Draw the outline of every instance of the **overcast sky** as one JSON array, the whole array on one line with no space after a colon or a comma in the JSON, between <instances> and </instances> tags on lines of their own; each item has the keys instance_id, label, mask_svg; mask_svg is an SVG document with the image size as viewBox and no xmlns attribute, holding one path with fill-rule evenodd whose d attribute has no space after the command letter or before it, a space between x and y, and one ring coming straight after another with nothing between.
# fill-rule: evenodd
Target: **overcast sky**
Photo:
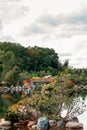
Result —
<instances>
[{"instance_id":1,"label":"overcast sky","mask_svg":"<svg viewBox=\"0 0 87 130\"><path fill-rule=\"evenodd\" d=\"M53 48L59 55L61 61L63 61L68 58L70 66L82 68L87 66L87 0L0 0L0 41L5 41L16 42L21 44L26 47L29 46L36 46Z\"/></svg>"}]
</instances>

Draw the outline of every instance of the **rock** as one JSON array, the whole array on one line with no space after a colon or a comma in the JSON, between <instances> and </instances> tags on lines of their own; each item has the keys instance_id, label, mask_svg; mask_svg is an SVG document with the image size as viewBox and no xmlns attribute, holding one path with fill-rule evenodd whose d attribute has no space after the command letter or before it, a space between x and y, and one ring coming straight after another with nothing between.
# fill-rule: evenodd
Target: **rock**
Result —
<instances>
[{"instance_id":1,"label":"rock","mask_svg":"<svg viewBox=\"0 0 87 130\"><path fill-rule=\"evenodd\" d=\"M49 120L49 123L50 127L53 127L57 125L57 124L56 120Z\"/></svg>"},{"instance_id":2,"label":"rock","mask_svg":"<svg viewBox=\"0 0 87 130\"><path fill-rule=\"evenodd\" d=\"M73 117L69 119L69 122L79 122L79 119L77 117Z\"/></svg>"},{"instance_id":3,"label":"rock","mask_svg":"<svg viewBox=\"0 0 87 130\"><path fill-rule=\"evenodd\" d=\"M29 120L19 120L19 124L22 125L23 125L23 126L28 124Z\"/></svg>"},{"instance_id":4,"label":"rock","mask_svg":"<svg viewBox=\"0 0 87 130\"><path fill-rule=\"evenodd\" d=\"M18 123L14 123L13 126L17 127L21 126L20 125L19 121Z\"/></svg>"},{"instance_id":5,"label":"rock","mask_svg":"<svg viewBox=\"0 0 87 130\"><path fill-rule=\"evenodd\" d=\"M11 129L11 125L7 126L0 126L0 130L7 130Z\"/></svg>"},{"instance_id":6,"label":"rock","mask_svg":"<svg viewBox=\"0 0 87 130\"><path fill-rule=\"evenodd\" d=\"M58 127L65 127L65 122L62 120L57 122Z\"/></svg>"},{"instance_id":7,"label":"rock","mask_svg":"<svg viewBox=\"0 0 87 130\"><path fill-rule=\"evenodd\" d=\"M70 128L83 128L83 124L78 122L68 122L68 124L67 122L65 127Z\"/></svg>"},{"instance_id":8,"label":"rock","mask_svg":"<svg viewBox=\"0 0 87 130\"><path fill-rule=\"evenodd\" d=\"M33 129L37 129L37 125L33 125L32 128Z\"/></svg>"},{"instance_id":9,"label":"rock","mask_svg":"<svg viewBox=\"0 0 87 130\"><path fill-rule=\"evenodd\" d=\"M48 130L49 128L49 121L47 117L42 117L38 119L37 128L39 130L43 130L41 129Z\"/></svg>"},{"instance_id":10,"label":"rock","mask_svg":"<svg viewBox=\"0 0 87 130\"><path fill-rule=\"evenodd\" d=\"M28 124L29 120L18 120L20 121L12 124L17 127L22 126L26 126Z\"/></svg>"},{"instance_id":11,"label":"rock","mask_svg":"<svg viewBox=\"0 0 87 130\"><path fill-rule=\"evenodd\" d=\"M31 127L37 123L33 121L28 121L30 122L26 125L29 127Z\"/></svg>"},{"instance_id":12,"label":"rock","mask_svg":"<svg viewBox=\"0 0 87 130\"><path fill-rule=\"evenodd\" d=\"M0 121L0 126L7 126L11 125L11 122L9 121L5 121L5 119L3 117Z\"/></svg>"}]
</instances>

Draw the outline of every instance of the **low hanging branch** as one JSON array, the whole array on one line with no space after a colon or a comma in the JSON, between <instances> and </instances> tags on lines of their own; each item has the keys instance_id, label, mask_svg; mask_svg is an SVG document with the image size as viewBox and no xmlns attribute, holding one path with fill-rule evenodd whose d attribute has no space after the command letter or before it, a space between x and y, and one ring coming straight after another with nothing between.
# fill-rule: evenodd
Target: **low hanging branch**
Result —
<instances>
[{"instance_id":1,"label":"low hanging branch","mask_svg":"<svg viewBox=\"0 0 87 130\"><path fill-rule=\"evenodd\" d=\"M87 106L83 103L85 102L81 102L79 98L75 98L77 99L74 99L72 103L70 105L66 106L66 104L64 104L63 108L64 106L63 111L65 107L67 110L67 112L64 118L68 118L80 115L81 114L87 110Z\"/></svg>"}]
</instances>

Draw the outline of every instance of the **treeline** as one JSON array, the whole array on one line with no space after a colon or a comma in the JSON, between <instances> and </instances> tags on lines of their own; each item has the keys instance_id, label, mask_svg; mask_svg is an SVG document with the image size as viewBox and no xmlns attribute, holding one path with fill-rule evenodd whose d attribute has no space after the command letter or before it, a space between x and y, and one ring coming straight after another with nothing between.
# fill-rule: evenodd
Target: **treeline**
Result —
<instances>
[{"instance_id":1,"label":"treeline","mask_svg":"<svg viewBox=\"0 0 87 130\"><path fill-rule=\"evenodd\" d=\"M68 60L65 60L64 64L61 64L58 54L56 53L54 49L50 48L45 48L36 46L32 47L25 47L20 44L16 43L4 42L0 42L0 83L4 81L5 82L8 84L15 84L18 80L22 80L30 77L30 78L34 76L38 76L42 77L50 74L54 76L57 75L62 72L71 75L71 79L77 84L87 84L87 69L74 69L69 67L69 65Z\"/></svg>"},{"instance_id":2,"label":"treeline","mask_svg":"<svg viewBox=\"0 0 87 130\"><path fill-rule=\"evenodd\" d=\"M29 76L29 74L43 76L46 74L49 74L56 75L58 71L60 71L62 67L62 65L59 61L59 57L57 53L51 48L44 48L36 46L34 47L24 47L21 45L16 43L4 42L0 42L0 82L3 81L9 82L13 82L17 81L20 75L21 75L23 79L23 77Z\"/></svg>"}]
</instances>

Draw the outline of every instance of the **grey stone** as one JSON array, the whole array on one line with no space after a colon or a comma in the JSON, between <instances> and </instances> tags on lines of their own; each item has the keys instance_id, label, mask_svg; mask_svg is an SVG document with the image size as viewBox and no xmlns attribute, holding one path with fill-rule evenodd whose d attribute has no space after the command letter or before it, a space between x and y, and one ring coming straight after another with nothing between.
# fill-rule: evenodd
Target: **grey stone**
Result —
<instances>
[{"instance_id":1,"label":"grey stone","mask_svg":"<svg viewBox=\"0 0 87 130\"><path fill-rule=\"evenodd\" d=\"M40 130L48 130L49 128L49 121L47 117L40 117L38 120L37 125L37 129Z\"/></svg>"},{"instance_id":2,"label":"grey stone","mask_svg":"<svg viewBox=\"0 0 87 130\"><path fill-rule=\"evenodd\" d=\"M62 120L57 122L58 127L65 127L65 122Z\"/></svg>"}]
</instances>

